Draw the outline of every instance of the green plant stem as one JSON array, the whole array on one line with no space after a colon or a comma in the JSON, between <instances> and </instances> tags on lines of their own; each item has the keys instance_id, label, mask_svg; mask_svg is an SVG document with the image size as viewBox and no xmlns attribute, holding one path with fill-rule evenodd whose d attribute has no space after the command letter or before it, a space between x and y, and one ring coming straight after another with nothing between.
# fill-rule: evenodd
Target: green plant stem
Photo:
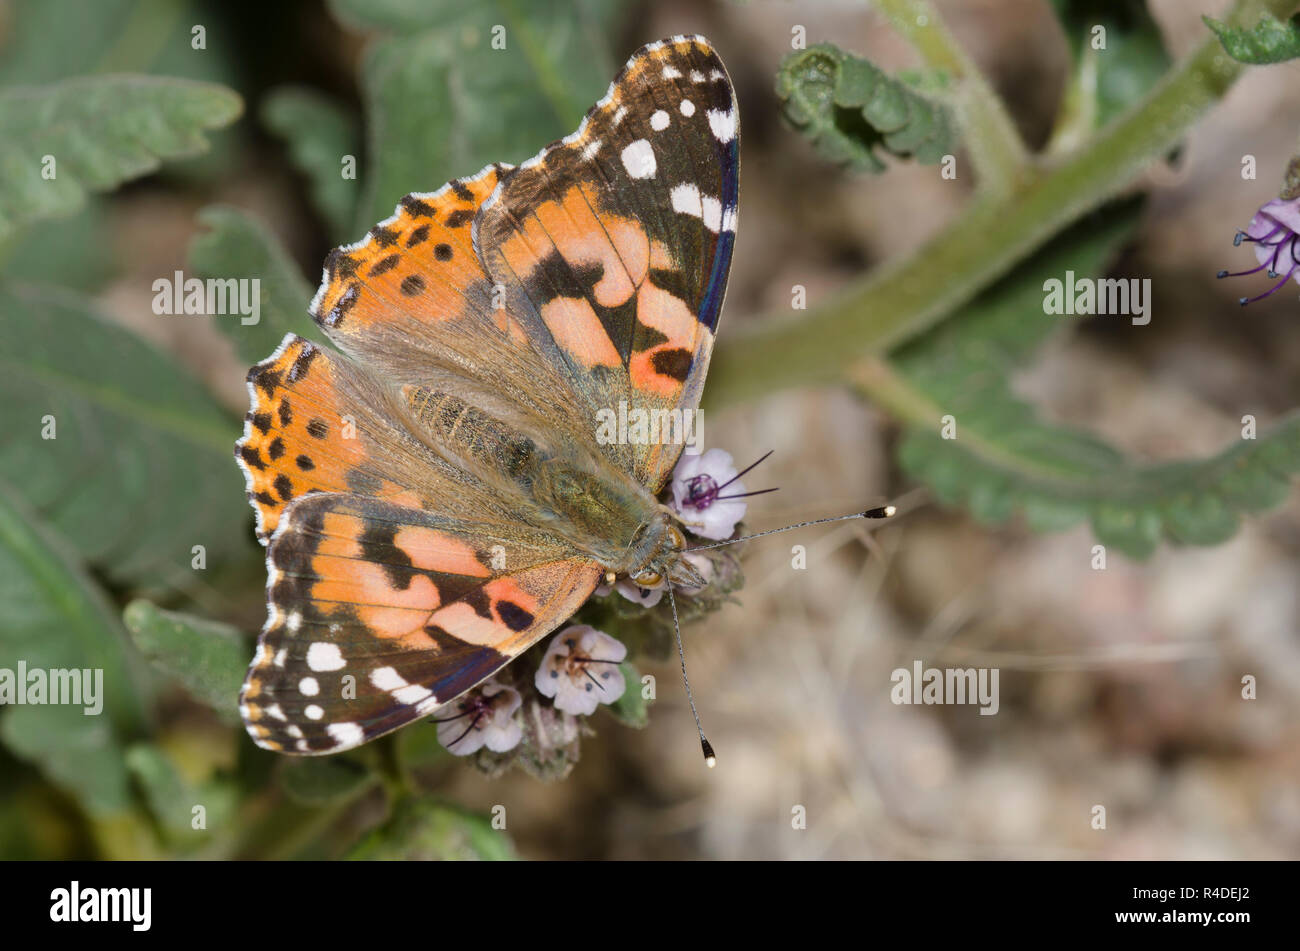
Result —
<instances>
[{"instance_id":1,"label":"green plant stem","mask_svg":"<svg viewBox=\"0 0 1300 951\"><path fill-rule=\"evenodd\" d=\"M877 7L887 16L894 28L911 43L929 66L945 71L955 80L958 91L955 104L961 116L964 142L975 165L981 188L993 192L1010 190L1020 178L1029 162L1025 146L1002 102L953 36L929 0L876 0Z\"/></svg>"},{"instance_id":2,"label":"green plant stem","mask_svg":"<svg viewBox=\"0 0 1300 951\"><path fill-rule=\"evenodd\" d=\"M716 407L785 387L841 381L848 367L867 354L880 353L927 330L1010 269L1036 247L1082 215L1122 190L1141 170L1173 147L1212 104L1222 97L1243 68L1224 53L1213 35L1175 66L1146 97L1072 153L1034 165L1013 191L1002 194L978 194L957 221L907 260L894 262L851 284L799 321L784 313L732 338L715 353L706 395L709 406ZM1285 18L1297 7L1296 0L1237 0L1228 21L1253 24L1264 11Z\"/></svg>"}]
</instances>

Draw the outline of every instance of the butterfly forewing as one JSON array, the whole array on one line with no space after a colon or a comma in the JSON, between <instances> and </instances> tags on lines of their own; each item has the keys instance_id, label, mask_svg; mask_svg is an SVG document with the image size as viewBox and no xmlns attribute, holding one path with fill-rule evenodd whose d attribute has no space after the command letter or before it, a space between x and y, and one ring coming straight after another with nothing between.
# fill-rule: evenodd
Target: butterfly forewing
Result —
<instances>
[{"instance_id":1,"label":"butterfly forewing","mask_svg":"<svg viewBox=\"0 0 1300 951\"><path fill-rule=\"evenodd\" d=\"M531 338L543 341L565 366L589 414L620 408L653 410L694 409L698 404L730 266L737 217L739 127L733 90L721 61L703 39L679 37L646 47L634 56L576 133L505 176L475 223L476 243L493 282L523 289L524 311L516 316ZM611 445L606 450L654 492L663 485L682 445L655 439L640 445Z\"/></svg>"}]
</instances>

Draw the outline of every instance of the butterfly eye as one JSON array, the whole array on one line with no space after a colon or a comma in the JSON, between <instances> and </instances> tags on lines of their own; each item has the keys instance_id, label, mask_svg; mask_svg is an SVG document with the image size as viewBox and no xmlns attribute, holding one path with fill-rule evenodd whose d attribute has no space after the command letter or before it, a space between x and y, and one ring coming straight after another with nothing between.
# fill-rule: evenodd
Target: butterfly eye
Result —
<instances>
[{"instance_id":1,"label":"butterfly eye","mask_svg":"<svg viewBox=\"0 0 1300 951\"><path fill-rule=\"evenodd\" d=\"M686 540L682 531L675 525L668 525L668 531L671 547L675 550L685 550L686 546Z\"/></svg>"},{"instance_id":2,"label":"butterfly eye","mask_svg":"<svg viewBox=\"0 0 1300 951\"><path fill-rule=\"evenodd\" d=\"M652 569L647 569L638 574L633 577L634 582L639 585L644 587L651 588L657 587L663 582L663 577L659 572Z\"/></svg>"}]
</instances>

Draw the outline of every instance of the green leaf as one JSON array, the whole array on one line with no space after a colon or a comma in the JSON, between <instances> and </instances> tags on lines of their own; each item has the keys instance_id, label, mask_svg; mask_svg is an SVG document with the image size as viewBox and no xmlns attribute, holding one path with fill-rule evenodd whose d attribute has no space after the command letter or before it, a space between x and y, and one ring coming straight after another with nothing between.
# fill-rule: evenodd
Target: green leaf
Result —
<instances>
[{"instance_id":1,"label":"green leaf","mask_svg":"<svg viewBox=\"0 0 1300 951\"><path fill-rule=\"evenodd\" d=\"M130 332L99 317L85 299L70 293L0 284L0 405L4 405L6 425L0 435L0 479L7 480L80 555L120 584L156 589L195 584L194 546L202 545L208 568L235 555L247 556L253 549L241 478L231 454L240 428L174 358L160 352Z\"/></svg>"},{"instance_id":2,"label":"green leaf","mask_svg":"<svg viewBox=\"0 0 1300 951\"><path fill-rule=\"evenodd\" d=\"M86 73L100 63L130 17L135 0L99 0L91 5L79 0L14 0L7 4L3 56L0 60L0 84L9 86L21 83L47 83ZM77 23L77 29L68 29L68 23Z\"/></svg>"},{"instance_id":3,"label":"green leaf","mask_svg":"<svg viewBox=\"0 0 1300 951\"><path fill-rule=\"evenodd\" d=\"M639 729L645 727L649 723L648 710L649 705L642 695L641 675L632 664L625 662L618 666L623 675L626 687L622 696L608 707L611 714L624 725Z\"/></svg>"},{"instance_id":4,"label":"green leaf","mask_svg":"<svg viewBox=\"0 0 1300 951\"><path fill-rule=\"evenodd\" d=\"M319 806L338 801L345 801L355 797L377 783L377 778L362 762L346 756L288 758L280 765L279 782L291 799L303 805Z\"/></svg>"},{"instance_id":5,"label":"green leaf","mask_svg":"<svg viewBox=\"0 0 1300 951\"><path fill-rule=\"evenodd\" d=\"M216 779L196 785L186 780L169 753L152 743L137 743L126 752L126 764L168 842L181 849L199 846L215 831L225 827L230 821L237 805L237 791L230 782ZM194 828L196 806L202 806L203 828Z\"/></svg>"},{"instance_id":6,"label":"green leaf","mask_svg":"<svg viewBox=\"0 0 1300 951\"><path fill-rule=\"evenodd\" d=\"M91 670L93 679L84 686L97 690L97 697L82 695L80 704L6 704L0 719L0 739L16 755L37 765L50 779L80 801L91 814L103 815L127 809L129 797L119 733L140 728L143 720L142 685L127 654L126 637L110 605L65 546L40 524L15 490L0 481L0 668L19 674L21 663L28 670Z\"/></svg>"},{"instance_id":7,"label":"green leaf","mask_svg":"<svg viewBox=\"0 0 1300 951\"><path fill-rule=\"evenodd\" d=\"M505 834L493 828L489 818L437 801L420 798L404 798L397 803L389 820L365 838L348 857L357 860L508 860L514 858L513 847Z\"/></svg>"},{"instance_id":8,"label":"green leaf","mask_svg":"<svg viewBox=\"0 0 1300 951\"><path fill-rule=\"evenodd\" d=\"M313 292L279 241L264 224L245 211L225 206L209 206L199 213L199 223L209 229L193 238L188 255L190 269L201 277L219 279L256 278L259 282L259 320L253 324L245 324L239 315L214 316L220 330L232 339L240 356L250 364L263 360L277 347L289 331L308 338L316 331L307 311Z\"/></svg>"},{"instance_id":9,"label":"green leaf","mask_svg":"<svg viewBox=\"0 0 1300 951\"><path fill-rule=\"evenodd\" d=\"M87 191L104 191L159 169L162 159L199 154L207 147L202 132L226 126L237 118L243 106L238 95L221 86L184 80L131 75L69 79L48 86L10 88L0 93L0 236L24 223L73 212L82 205Z\"/></svg>"},{"instance_id":10,"label":"green leaf","mask_svg":"<svg viewBox=\"0 0 1300 951\"><path fill-rule=\"evenodd\" d=\"M209 43L205 49L196 50L191 46L193 25L203 22L194 0L58 0L10 0L6 4L4 48L0 60L0 85L9 86L21 83L45 83L93 73L134 72L222 82L234 80L232 64L241 54L228 43ZM268 28L265 16L261 24L273 35L273 25Z\"/></svg>"},{"instance_id":11,"label":"green leaf","mask_svg":"<svg viewBox=\"0 0 1300 951\"><path fill-rule=\"evenodd\" d=\"M75 215L38 224L41 239L33 240L24 231L11 235L0 250L0 279L25 282L31 284L53 284L84 293L93 293L101 289L118 271L119 250L113 242L109 229L106 198L94 197Z\"/></svg>"},{"instance_id":12,"label":"green leaf","mask_svg":"<svg viewBox=\"0 0 1300 951\"><path fill-rule=\"evenodd\" d=\"M180 683L199 701L212 708L227 722L239 723L238 696L251 655L246 639L239 630L231 626L175 612L165 611L146 600L136 600L127 605L123 616L138 648L159 670Z\"/></svg>"},{"instance_id":13,"label":"green leaf","mask_svg":"<svg viewBox=\"0 0 1300 951\"><path fill-rule=\"evenodd\" d=\"M1265 12L1253 28L1237 29L1207 16L1202 16L1202 20L1218 37L1228 55L1240 62L1256 65L1273 64L1300 57L1300 14L1285 22Z\"/></svg>"},{"instance_id":14,"label":"green leaf","mask_svg":"<svg viewBox=\"0 0 1300 951\"><path fill-rule=\"evenodd\" d=\"M819 154L827 160L861 170L880 172L886 168L879 151L933 165L958 148L958 135L949 110L913 88L910 83L891 78L867 60L845 52L832 44L820 44L785 56L776 76L776 91L787 119L810 140Z\"/></svg>"},{"instance_id":15,"label":"green leaf","mask_svg":"<svg viewBox=\"0 0 1300 951\"><path fill-rule=\"evenodd\" d=\"M519 163L545 144L575 129L588 107L604 92L616 69L607 45L624 8L614 0L585 0L575 7L571 0L538 0L525 4L497 0L468 4L453 0L331 0L331 8L347 25L394 34L377 39L364 58L361 80L368 126L365 198L358 209L358 231L390 216L399 198L412 191L432 191L451 178L473 174L492 162Z\"/></svg>"},{"instance_id":16,"label":"green leaf","mask_svg":"<svg viewBox=\"0 0 1300 951\"><path fill-rule=\"evenodd\" d=\"M1169 69L1172 60L1164 46L1162 35L1143 0L1051 0L1064 30L1073 56L1073 70L1053 140L1072 145L1109 121L1143 97Z\"/></svg>"},{"instance_id":17,"label":"green leaf","mask_svg":"<svg viewBox=\"0 0 1300 951\"><path fill-rule=\"evenodd\" d=\"M1162 539L1181 544L1217 544L1234 533L1241 513L1261 511L1279 503L1289 491L1290 475L1300 469L1300 414L1293 415L1256 440L1244 440L1210 459L1141 466L1090 434L1040 421L1034 410L1011 392L1008 380L1064 318L1044 314L1044 282L1074 269L1077 278L1101 273L1108 258L1130 232L1136 207L1129 201L1102 219L1069 231L968 307L963 316L899 350L888 365L879 364L861 380L867 392L907 421L909 429L898 450L902 468L931 487L940 501L966 507L980 521L1000 524L1020 512L1033 530L1057 530L1089 518L1099 541L1137 559L1148 556ZM940 438L940 418L949 413L956 419L956 439Z\"/></svg>"},{"instance_id":18,"label":"green leaf","mask_svg":"<svg viewBox=\"0 0 1300 951\"><path fill-rule=\"evenodd\" d=\"M171 832L189 828L190 822L188 787L167 756L162 750L148 743L140 743L132 746L126 753L126 764L131 774L140 785L151 810L163 828Z\"/></svg>"},{"instance_id":19,"label":"green leaf","mask_svg":"<svg viewBox=\"0 0 1300 951\"><path fill-rule=\"evenodd\" d=\"M345 156L356 158L359 151L359 135L352 117L342 105L311 89L294 87L282 87L271 92L263 104L261 115L263 123L286 143L292 162L308 179L316 208L329 226L333 240L341 242L345 240L354 220L359 188L357 178L343 178Z\"/></svg>"}]
</instances>

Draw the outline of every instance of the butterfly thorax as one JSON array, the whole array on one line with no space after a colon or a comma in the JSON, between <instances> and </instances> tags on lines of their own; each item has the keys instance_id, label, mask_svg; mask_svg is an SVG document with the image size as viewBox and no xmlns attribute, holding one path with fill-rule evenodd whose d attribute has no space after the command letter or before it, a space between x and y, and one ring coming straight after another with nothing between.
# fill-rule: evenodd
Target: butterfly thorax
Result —
<instances>
[{"instance_id":1,"label":"butterfly thorax","mask_svg":"<svg viewBox=\"0 0 1300 951\"><path fill-rule=\"evenodd\" d=\"M679 520L669 508L657 502L646 488L621 472L608 467L587 465L575 461L553 458L540 463L533 472L532 496L553 531L564 535L611 574L629 577L650 588L669 578L680 584L700 584L699 575L682 557L686 540Z\"/></svg>"}]
</instances>

